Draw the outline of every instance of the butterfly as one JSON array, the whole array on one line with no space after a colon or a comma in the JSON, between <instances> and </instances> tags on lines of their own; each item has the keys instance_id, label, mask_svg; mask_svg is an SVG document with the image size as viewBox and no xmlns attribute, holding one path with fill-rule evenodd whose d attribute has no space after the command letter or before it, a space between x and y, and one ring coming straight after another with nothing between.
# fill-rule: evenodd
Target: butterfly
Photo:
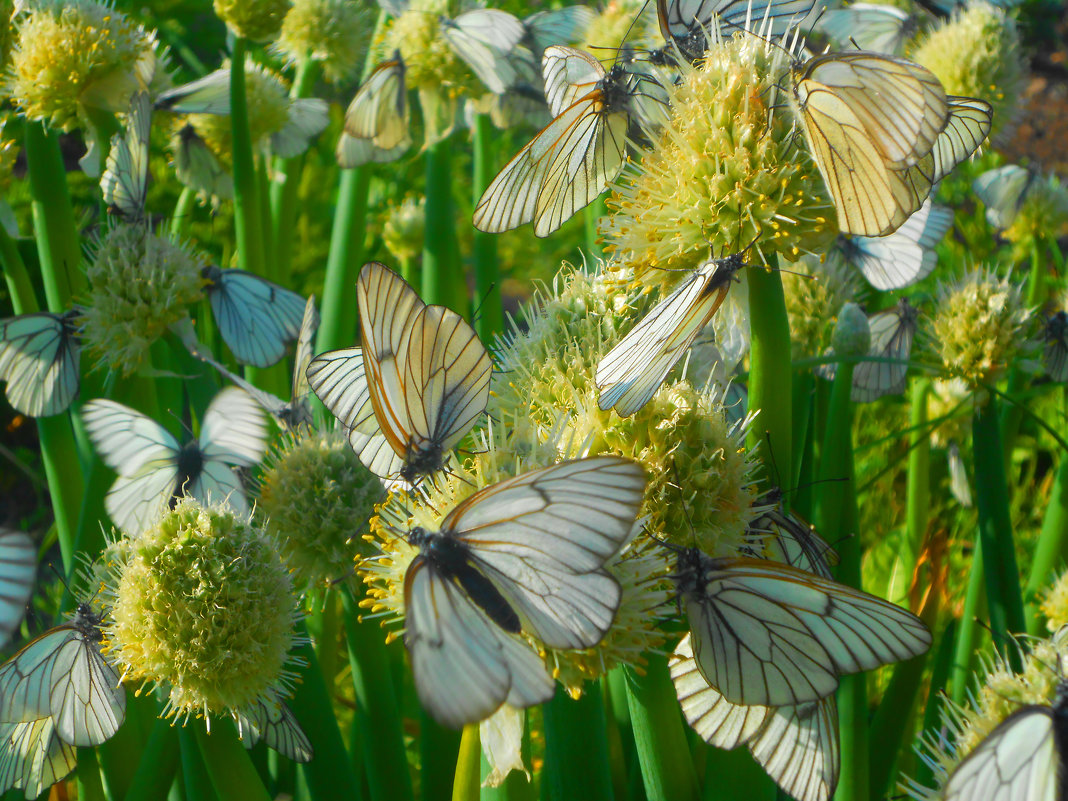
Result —
<instances>
[{"instance_id":1,"label":"butterfly","mask_svg":"<svg viewBox=\"0 0 1068 801\"><path fill-rule=\"evenodd\" d=\"M986 218L991 225L1000 230L1005 230L1011 226L1029 192L1040 179L1040 174L1016 165L1006 165L983 173L973 181L973 189L986 208Z\"/></svg>"},{"instance_id":2,"label":"butterfly","mask_svg":"<svg viewBox=\"0 0 1068 801\"><path fill-rule=\"evenodd\" d=\"M900 290L920 281L931 273L937 264L937 255L934 250L953 224L953 212L946 207L934 205L929 199L893 233L880 237L872 237L840 235L837 247L847 261L860 271L871 286L882 291Z\"/></svg>"},{"instance_id":3,"label":"butterfly","mask_svg":"<svg viewBox=\"0 0 1068 801\"><path fill-rule=\"evenodd\" d=\"M197 191L201 195L220 200L233 199L233 178L190 123L178 129L173 145L173 153L175 172L182 184Z\"/></svg>"},{"instance_id":4,"label":"butterfly","mask_svg":"<svg viewBox=\"0 0 1068 801\"><path fill-rule=\"evenodd\" d=\"M947 447L947 465L950 478L950 489L952 494L963 507L970 509L973 505L973 498L964 461L960 453L959 444L955 441L950 441Z\"/></svg>"},{"instance_id":5,"label":"butterfly","mask_svg":"<svg viewBox=\"0 0 1068 801\"><path fill-rule=\"evenodd\" d=\"M829 801L837 786L840 769L840 759L837 706L833 695L816 701L781 707L732 704L705 679L693 655L691 634L686 634L670 658L670 672L683 713L689 725L710 745L729 750L746 744L756 760L787 795L799 801Z\"/></svg>"},{"instance_id":6,"label":"butterfly","mask_svg":"<svg viewBox=\"0 0 1068 801\"><path fill-rule=\"evenodd\" d=\"M931 634L919 618L887 601L800 569L763 560L739 557L714 559L693 548L681 549L675 581L690 624L693 654L703 678L732 704L779 707L795 706L825 698L837 689L840 675L859 672L918 655L930 647Z\"/></svg>"},{"instance_id":7,"label":"butterfly","mask_svg":"<svg viewBox=\"0 0 1068 801\"><path fill-rule=\"evenodd\" d=\"M205 114L226 115L230 114L230 68L216 70L201 78L160 93L156 98L155 109L178 114Z\"/></svg>"},{"instance_id":8,"label":"butterfly","mask_svg":"<svg viewBox=\"0 0 1068 801\"><path fill-rule=\"evenodd\" d=\"M1046 344L1043 350L1043 361L1049 376L1055 381L1062 383L1068 381L1068 315L1063 310L1047 318L1043 336Z\"/></svg>"},{"instance_id":9,"label":"butterfly","mask_svg":"<svg viewBox=\"0 0 1068 801\"><path fill-rule=\"evenodd\" d=\"M191 325L185 327L178 333L192 354L211 365L227 378L254 398L285 430L294 430L301 426L311 426L313 417L308 399L309 387L306 372L312 356L312 342L319 323L319 316L314 304L314 295L307 300L295 350L291 397L288 402L255 386L217 361L199 345Z\"/></svg>"},{"instance_id":10,"label":"butterfly","mask_svg":"<svg viewBox=\"0 0 1068 801\"><path fill-rule=\"evenodd\" d=\"M424 707L442 724L455 728L484 719L504 703L520 708L547 701L554 693L554 686L538 653L518 635L527 631L549 648L587 648L598 644L610 627L622 594L618 583L603 567L630 538L645 491L644 469L636 462L604 455L561 463L494 484L465 499L445 517L436 533L417 527L407 533L407 541L420 550L404 575L405 635L418 695Z\"/></svg>"},{"instance_id":11,"label":"butterfly","mask_svg":"<svg viewBox=\"0 0 1068 801\"><path fill-rule=\"evenodd\" d=\"M583 51L564 46L547 47L543 59L543 75L547 102L554 117L498 174L476 204L473 219L474 227L486 232L502 232L533 221L536 236L548 236L579 210L595 200L621 172L626 157L626 137L631 118L632 102L648 79L627 71L621 63L606 71L599 61Z\"/></svg>"},{"instance_id":12,"label":"butterfly","mask_svg":"<svg viewBox=\"0 0 1068 801\"><path fill-rule=\"evenodd\" d=\"M659 27L665 42L677 48L680 55L692 63L701 59L708 48L708 35L725 28L728 35L733 32L745 30L758 31L768 37L781 34L807 17L815 4L815 0L657 0L656 5Z\"/></svg>"},{"instance_id":13,"label":"butterfly","mask_svg":"<svg viewBox=\"0 0 1068 801\"><path fill-rule=\"evenodd\" d=\"M862 50L899 56L907 43L919 31L919 20L915 15L894 6L860 2L843 8L828 10L820 17L819 26L829 37L844 46L852 42Z\"/></svg>"},{"instance_id":14,"label":"butterfly","mask_svg":"<svg viewBox=\"0 0 1068 801\"><path fill-rule=\"evenodd\" d=\"M221 269L211 264L203 270L203 276L207 283L206 290L220 334L239 362L265 368L276 363L285 355L286 344L297 337L303 318L306 300L298 294L254 274L237 269Z\"/></svg>"},{"instance_id":15,"label":"butterfly","mask_svg":"<svg viewBox=\"0 0 1068 801\"><path fill-rule=\"evenodd\" d=\"M721 259L711 259L696 269L669 295L654 307L598 364L594 379L600 392L598 403L603 411L614 407L621 418L632 415L651 399L670 370L723 303L736 273L745 263L744 254L736 253Z\"/></svg>"},{"instance_id":16,"label":"butterfly","mask_svg":"<svg viewBox=\"0 0 1068 801\"><path fill-rule=\"evenodd\" d=\"M525 31L525 36L531 47L532 52L540 55L551 46L563 44L572 44L582 41L589 29L596 19L596 15L589 7L582 5L574 5L555 9L540 11L530 15L522 21Z\"/></svg>"},{"instance_id":17,"label":"butterfly","mask_svg":"<svg viewBox=\"0 0 1068 801\"><path fill-rule=\"evenodd\" d=\"M75 309L61 314L42 312L27 314L0 320L0 377L7 382L6 395L9 402L16 410L31 417L41 417L59 414L67 409L78 392L80 384L80 326L76 323L81 314Z\"/></svg>"},{"instance_id":18,"label":"butterfly","mask_svg":"<svg viewBox=\"0 0 1068 801\"><path fill-rule=\"evenodd\" d=\"M360 87L346 111L344 125L344 132L355 139L372 139L379 148L388 150L409 139L409 119L410 113L407 102L404 62L399 51L395 51L390 59L377 65L368 78Z\"/></svg>"},{"instance_id":19,"label":"butterfly","mask_svg":"<svg viewBox=\"0 0 1068 801\"><path fill-rule=\"evenodd\" d=\"M147 92L142 91L132 94L129 110L126 117L126 136L116 135L112 137L105 170L101 178L101 186L105 202L109 209L128 221L140 221L144 219L149 173L149 156L152 104Z\"/></svg>"},{"instance_id":20,"label":"butterfly","mask_svg":"<svg viewBox=\"0 0 1068 801\"><path fill-rule=\"evenodd\" d=\"M856 364L853 375L851 398L860 403L871 402L887 394L901 394L904 390L909 358L913 341L917 329L918 311L903 297L896 306L888 310L869 316L871 340L868 356L891 361L862 361Z\"/></svg>"},{"instance_id":21,"label":"butterfly","mask_svg":"<svg viewBox=\"0 0 1068 801\"><path fill-rule=\"evenodd\" d=\"M487 89L496 94L504 94L515 82L518 75L509 58L513 50L522 40L526 33L524 26L516 17L504 11L488 8L466 11L453 19L443 16L439 18L440 29L445 40L456 55L465 62Z\"/></svg>"},{"instance_id":22,"label":"butterfly","mask_svg":"<svg viewBox=\"0 0 1068 801\"><path fill-rule=\"evenodd\" d=\"M22 618L33 590L37 571L37 551L31 538L22 532L0 527L0 648L7 644Z\"/></svg>"},{"instance_id":23,"label":"butterfly","mask_svg":"<svg viewBox=\"0 0 1068 801\"><path fill-rule=\"evenodd\" d=\"M114 401L98 399L86 403L81 412L90 438L106 464L119 474L104 500L107 511L117 526L131 537L137 537L171 507L178 497L188 495L205 504L226 502L237 514L247 514L248 507L240 479L232 467L249 467L259 462L266 449L266 425L260 406L242 389L231 387L219 392L208 407L201 422L199 437L182 445L165 429L147 416Z\"/></svg>"},{"instance_id":24,"label":"butterfly","mask_svg":"<svg viewBox=\"0 0 1068 801\"><path fill-rule=\"evenodd\" d=\"M56 737L67 745L84 747L99 745L112 737L124 721L126 705L125 689L120 686L117 672L100 653L102 619L88 603L80 603L74 615L68 622L49 630L26 645L0 668L0 721L25 723L51 717Z\"/></svg>"},{"instance_id":25,"label":"butterfly","mask_svg":"<svg viewBox=\"0 0 1068 801\"><path fill-rule=\"evenodd\" d=\"M749 524L747 532L750 538L764 545L773 558L792 566L827 579L832 579L831 568L839 563L838 553L811 526L792 513L785 511L782 504L782 489L774 488L766 493L761 501L769 507Z\"/></svg>"},{"instance_id":26,"label":"butterfly","mask_svg":"<svg viewBox=\"0 0 1068 801\"><path fill-rule=\"evenodd\" d=\"M73 771L77 763L75 747L62 741L56 734L54 720L47 716L36 720L20 722L0 722L0 794L12 788L24 789L24 797L29 801L38 797L46 789L64 778Z\"/></svg>"},{"instance_id":27,"label":"butterfly","mask_svg":"<svg viewBox=\"0 0 1068 801\"><path fill-rule=\"evenodd\" d=\"M408 283L386 266L374 261L363 266L356 286L362 347L331 351L313 359L306 373L312 390L349 431L349 442L365 465L378 476L399 476L410 483L442 468L448 451L461 440L488 405L491 361L477 335L460 315L443 306L425 305Z\"/></svg>"},{"instance_id":28,"label":"butterfly","mask_svg":"<svg viewBox=\"0 0 1068 801\"><path fill-rule=\"evenodd\" d=\"M253 706L237 714L238 732L246 748L250 749L262 740L269 747L295 762L304 763L308 762L314 757L314 749L292 712L287 705L281 702L270 703L258 700Z\"/></svg>"}]
</instances>

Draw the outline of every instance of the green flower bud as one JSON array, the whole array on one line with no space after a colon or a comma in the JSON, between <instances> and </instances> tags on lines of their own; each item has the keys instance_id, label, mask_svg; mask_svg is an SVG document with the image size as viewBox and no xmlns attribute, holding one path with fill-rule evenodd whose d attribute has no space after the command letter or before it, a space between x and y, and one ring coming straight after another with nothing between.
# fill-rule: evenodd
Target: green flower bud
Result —
<instances>
[{"instance_id":1,"label":"green flower bud","mask_svg":"<svg viewBox=\"0 0 1068 801\"><path fill-rule=\"evenodd\" d=\"M235 35L253 41L266 41L278 35L290 5L290 0L214 0L214 9L217 16L224 21Z\"/></svg>"},{"instance_id":2,"label":"green flower bud","mask_svg":"<svg viewBox=\"0 0 1068 801\"><path fill-rule=\"evenodd\" d=\"M861 357L867 355L870 349L871 337L868 319L862 308L856 303L848 302L839 310L837 322L832 333L831 345L833 352L842 357Z\"/></svg>"}]
</instances>

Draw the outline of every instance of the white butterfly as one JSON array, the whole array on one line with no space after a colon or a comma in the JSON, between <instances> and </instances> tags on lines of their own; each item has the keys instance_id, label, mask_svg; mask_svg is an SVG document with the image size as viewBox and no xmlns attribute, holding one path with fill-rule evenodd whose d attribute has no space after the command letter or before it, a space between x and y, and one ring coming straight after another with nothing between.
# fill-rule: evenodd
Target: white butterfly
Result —
<instances>
[{"instance_id":1,"label":"white butterfly","mask_svg":"<svg viewBox=\"0 0 1068 801\"><path fill-rule=\"evenodd\" d=\"M767 547L769 557L805 571L828 579L832 578L831 568L839 562L839 555L811 526L792 513L784 511L782 504L782 491L776 488L765 494L761 502L772 506L749 524L747 534Z\"/></svg>"},{"instance_id":2,"label":"white butterfly","mask_svg":"<svg viewBox=\"0 0 1068 801\"><path fill-rule=\"evenodd\" d=\"M986 218L991 225L1000 230L1004 230L1011 226L1029 192L1039 180L1040 174L1016 165L1006 165L983 173L973 181L973 189L986 208Z\"/></svg>"},{"instance_id":3,"label":"white butterfly","mask_svg":"<svg viewBox=\"0 0 1068 801\"><path fill-rule=\"evenodd\" d=\"M604 567L631 536L646 484L641 465L619 457L603 456L571 461L527 473L482 489L456 506L442 522L438 533L416 528L407 533L407 541L420 549L405 575L406 643L410 654L415 683L422 704L440 723L455 728L486 718L506 702L517 709L543 702L553 696L553 683L538 653L518 635L526 631L551 648L587 648L598 644L610 627L620 600L620 586Z\"/></svg>"},{"instance_id":4,"label":"white butterfly","mask_svg":"<svg viewBox=\"0 0 1068 801\"><path fill-rule=\"evenodd\" d=\"M361 86L346 111L342 141L347 139L369 140L379 152L391 153L403 145L404 149L410 146L409 123L410 110L408 106L405 79L405 66L399 51L395 51L391 59L377 65L368 78ZM342 148L339 142L339 157Z\"/></svg>"},{"instance_id":5,"label":"white butterfly","mask_svg":"<svg viewBox=\"0 0 1068 801\"><path fill-rule=\"evenodd\" d=\"M168 111L177 114L205 114L226 115L230 114L230 70L226 68L216 70L201 78L160 93L157 97L155 105L156 109Z\"/></svg>"},{"instance_id":6,"label":"white butterfly","mask_svg":"<svg viewBox=\"0 0 1068 801\"><path fill-rule=\"evenodd\" d=\"M601 409L606 410L614 407L621 418L630 416L640 409L652 398L668 373L723 303L735 274L744 264L744 255L739 253L720 259L711 259L696 269L669 295L657 304L597 365L595 380L600 393L598 402Z\"/></svg>"},{"instance_id":7,"label":"white butterfly","mask_svg":"<svg viewBox=\"0 0 1068 801\"><path fill-rule=\"evenodd\" d=\"M37 569L37 550L31 538L22 532L0 527L0 648L6 645L22 619L34 586Z\"/></svg>"},{"instance_id":8,"label":"white butterfly","mask_svg":"<svg viewBox=\"0 0 1068 801\"><path fill-rule=\"evenodd\" d=\"M1050 377L1055 381L1062 383L1068 381L1068 315L1063 310L1052 315L1047 319L1043 334L1046 343L1043 352L1043 362Z\"/></svg>"},{"instance_id":9,"label":"white butterfly","mask_svg":"<svg viewBox=\"0 0 1068 801\"><path fill-rule=\"evenodd\" d=\"M0 721L25 723L51 717L56 735L63 743L74 746L95 746L111 738L125 719L126 690L120 686L118 674L99 652L102 635L100 628L101 619L87 603L81 603L70 621L54 628L30 642L0 668Z\"/></svg>"},{"instance_id":10,"label":"white butterfly","mask_svg":"<svg viewBox=\"0 0 1068 801\"><path fill-rule=\"evenodd\" d=\"M887 601L797 568L757 559L741 558L714 559L693 548L680 552L676 581L690 625L694 655L703 678L732 704L779 707L800 705L827 697L838 688L839 676L871 669L923 653L931 644L931 633L917 617Z\"/></svg>"},{"instance_id":11,"label":"white butterfly","mask_svg":"<svg viewBox=\"0 0 1068 801\"><path fill-rule=\"evenodd\" d=\"M441 469L449 451L459 443L488 404L491 360L472 328L458 314L442 306L426 305L403 279L381 263L365 264L356 283L362 347L327 352L313 359L306 373L312 390L349 431L349 442L364 464L379 477L399 476L409 482Z\"/></svg>"},{"instance_id":12,"label":"white butterfly","mask_svg":"<svg viewBox=\"0 0 1068 801\"><path fill-rule=\"evenodd\" d=\"M226 502L237 514L247 514L248 506L240 478L232 467L248 467L260 462L266 447L266 425L260 406L242 389L231 387L223 390L213 399L203 417L199 438L182 445L164 428L143 414L110 400L92 400L83 407L82 414L90 438L106 464L120 474L105 498L105 506L116 525L131 537L137 537L167 511L174 499L186 494L205 504Z\"/></svg>"},{"instance_id":13,"label":"white butterfly","mask_svg":"<svg viewBox=\"0 0 1068 801\"><path fill-rule=\"evenodd\" d=\"M894 6L859 2L843 8L826 11L820 18L819 25L826 34L843 47L853 42L862 50L899 56L906 44L919 30L918 17Z\"/></svg>"},{"instance_id":14,"label":"white butterfly","mask_svg":"<svg viewBox=\"0 0 1068 801\"><path fill-rule=\"evenodd\" d=\"M662 36L669 45L674 45L682 56L691 62L697 61L704 55L708 45L707 36L716 28L726 35L745 29L756 31L767 37L781 34L807 17L813 8L816 0L657 0L656 4L658 20Z\"/></svg>"},{"instance_id":15,"label":"white butterfly","mask_svg":"<svg viewBox=\"0 0 1068 801\"><path fill-rule=\"evenodd\" d=\"M142 221L144 216L149 176L149 157L152 105L148 92L141 91L132 94L129 111L126 116L126 130L125 137L117 134L112 137L105 170L101 178L101 186L105 203L127 221Z\"/></svg>"},{"instance_id":16,"label":"white butterfly","mask_svg":"<svg viewBox=\"0 0 1068 801\"><path fill-rule=\"evenodd\" d=\"M670 663L670 671L684 716L691 727L710 745L729 750L746 743L756 760L786 794L798 801L828 801L834 793L838 782L840 767L837 706L833 696L794 706L776 707L732 704L711 686L702 674L693 655L691 635L687 634L676 648Z\"/></svg>"},{"instance_id":17,"label":"white butterfly","mask_svg":"<svg viewBox=\"0 0 1068 801\"><path fill-rule=\"evenodd\" d=\"M175 172L182 184L197 191L202 196L219 200L233 199L233 178L192 126L187 123L177 131L173 144L173 152Z\"/></svg>"},{"instance_id":18,"label":"white butterfly","mask_svg":"<svg viewBox=\"0 0 1068 801\"><path fill-rule=\"evenodd\" d=\"M313 747L288 706L282 702L270 703L259 701L247 710L237 714L238 732L246 748L250 749L262 740L269 747L286 757L296 762L303 763L309 762L314 756Z\"/></svg>"},{"instance_id":19,"label":"white butterfly","mask_svg":"<svg viewBox=\"0 0 1068 801\"><path fill-rule=\"evenodd\" d=\"M49 787L66 777L77 766L76 747L64 742L57 736L53 719L48 716L35 720L20 722L0 722L0 794L12 788L24 789L24 797L29 801L37 798Z\"/></svg>"},{"instance_id":20,"label":"white butterfly","mask_svg":"<svg viewBox=\"0 0 1068 801\"><path fill-rule=\"evenodd\" d=\"M442 34L450 47L471 69L483 84L493 93L502 94L516 82L517 74L510 58L512 52L521 41L526 32L522 23L511 14L497 9L484 8L467 11L452 19L442 16L439 20Z\"/></svg>"},{"instance_id":21,"label":"white butterfly","mask_svg":"<svg viewBox=\"0 0 1068 801\"><path fill-rule=\"evenodd\" d=\"M874 288L884 291L900 290L920 281L931 273L937 264L937 255L934 250L953 224L953 212L946 207L933 205L928 198L921 208L913 214L893 233L880 237L870 237L841 235L837 245L846 260L857 268Z\"/></svg>"},{"instance_id":22,"label":"white butterfly","mask_svg":"<svg viewBox=\"0 0 1068 801\"><path fill-rule=\"evenodd\" d=\"M204 269L203 276L207 282L206 290L220 334L239 362L265 368L276 363L285 355L286 344L297 337L303 318L306 302L303 297L279 285L251 273L236 269L221 269L213 265Z\"/></svg>"},{"instance_id":23,"label":"white butterfly","mask_svg":"<svg viewBox=\"0 0 1068 801\"><path fill-rule=\"evenodd\" d=\"M904 390L912 344L917 329L918 311L903 297L896 306L888 310L869 316L871 340L869 356L889 361L861 361L854 367L851 400L859 403L870 402L889 394L901 394Z\"/></svg>"},{"instance_id":24,"label":"white butterfly","mask_svg":"<svg viewBox=\"0 0 1068 801\"><path fill-rule=\"evenodd\" d=\"M6 395L9 402L16 410L31 417L52 416L66 410L78 392L80 381L80 328L75 321L81 316L75 309L62 314L45 312L26 314L0 320L0 377L7 382Z\"/></svg>"},{"instance_id":25,"label":"white butterfly","mask_svg":"<svg viewBox=\"0 0 1068 801\"><path fill-rule=\"evenodd\" d=\"M555 9L540 11L530 15L523 20L523 25L532 50L538 57L551 46L564 44L571 45L582 41L597 15L591 9L584 5L574 5Z\"/></svg>"},{"instance_id":26,"label":"white butterfly","mask_svg":"<svg viewBox=\"0 0 1068 801\"><path fill-rule=\"evenodd\" d=\"M950 489L952 494L963 507L971 508L973 504L973 498L965 465L957 441L951 441L947 447L947 455L948 471L950 478Z\"/></svg>"}]
</instances>

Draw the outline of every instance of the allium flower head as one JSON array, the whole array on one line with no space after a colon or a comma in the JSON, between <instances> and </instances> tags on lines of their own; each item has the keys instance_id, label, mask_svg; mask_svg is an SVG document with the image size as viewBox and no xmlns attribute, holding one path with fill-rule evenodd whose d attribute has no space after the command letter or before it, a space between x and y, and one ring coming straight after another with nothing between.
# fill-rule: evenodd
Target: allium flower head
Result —
<instances>
[{"instance_id":1,"label":"allium flower head","mask_svg":"<svg viewBox=\"0 0 1068 801\"><path fill-rule=\"evenodd\" d=\"M692 269L705 259L737 251L752 243L761 253L779 253L792 262L806 252L818 252L837 235L836 215L815 165L801 147L791 114L772 107L781 101L778 85L782 72L783 50L757 37L742 35L712 46L701 66L683 66L677 83L666 86L671 106L668 120L654 140L651 149L626 168L623 181L607 202L611 215L602 220L602 232L611 251L641 281L659 286L675 280L671 270Z\"/></svg>"},{"instance_id":2,"label":"allium flower head","mask_svg":"<svg viewBox=\"0 0 1068 801\"><path fill-rule=\"evenodd\" d=\"M31 119L43 121L53 128L66 131L79 127L90 128L90 108L113 112L126 111L132 92L147 88L157 68L154 36L110 5L89 0L37 4L19 18L7 89L20 111Z\"/></svg>"},{"instance_id":3,"label":"allium flower head","mask_svg":"<svg viewBox=\"0 0 1068 801\"><path fill-rule=\"evenodd\" d=\"M1047 622L1047 629L1051 632L1056 632L1063 626L1068 625L1068 571L1063 571L1048 591L1040 606L1041 611Z\"/></svg>"},{"instance_id":4,"label":"allium flower head","mask_svg":"<svg viewBox=\"0 0 1068 801\"><path fill-rule=\"evenodd\" d=\"M170 325L186 315L188 306L202 298L204 281L200 273L206 265L204 259L184 245L165 235L158 235L139 225L116 224L93 246L87 272L89 287L84 320L84 338L90 350L95 352L103 366L129 374L139 366L152 343L158 339Z\"/></svg>"},{"instance_id":5,"label":"allium flower head","mask_svg":"<svg viewBox=\"0 0 1068 801\"><path fill-rule=\"evenodd\" d=\"M1037 344L1031 340L1029 330L1033 315L1025 305L1021 287L983 268L972 271L956 282L940 285L936 311L932 324L933 340L950 375L961 378L974 387L983 383L994 383L1005 373L1010 365L1026 366L1026 360L1032 357Z\"/></svg>"},{"instance_id":6,"label":"allium flower head","mask_svg":"<svg viewBox=\"0 0 1068 801\"><path fill-rule=\"evenodd\" d=\"M1004 9L979 0L966 5L949 20L930 32L910 55L914 61L929 69L941 81L948 95L979 97L991 102L994 111L991 132L992 138L1014 121L1023 92L1027 72L1021 52L1020 38L1014 18Z\"/></svg>"},{"instance_id":7,"label":"allium flower head","mask_svg":"<svg viewBox=\"0 0 1068 801\"><path fill-rule=\"evenodd\" d=\"M360 67L375 23L374 17L367 5L349 0L295 0L285 17L275 48L292 64L299 64L307 57L320 64L325 78L333 83L341 83L352 78Z\"/></svg>"},{"instance_id":8,"label":"allium flower head","mask_svg":"<svg viewBox=\"0 0 1068 801\"><path fill-rule=\"evenodd\" d=\"M402 263L415 258L421 253L425 227L425 197L416 198L408 197L399 204L390 207L386 213L386 218L383 225L382 235L384 243L391 254Z\"/></svg>"},{"instance_id":9,"label":"allium flower head","mask_svg":"<svg viewBox=\"0 0 1068 801\"><path fill-rule=\"evenodd\" d=\"M222 19L235 35L254 41L265 41L278 35L290 5L290 0L214 0L214 9L217 16Z\"/></svg>"},{"instance_id":10,"label":"allium flower head","mask_svg":"<svg viewBox=\"0 0 1068 801\"><path fill-rule=\"evenodd\" d=\"M159 686L167 696L166 714L182 717L230 713L262 703L272 704L290 688L295 675L286 668L290 650L297 642L294 626L298 615L290 576L268 537L250 522L225 511L201 507L196 501L183 497L173 510L135 541L121 540L109 548L110 576L105 591L112 608L112 620L106 630L112 661L121 669L125 681Z\"/></svg>"},{"instance_id":11,"label":"allium flower head","mask_svg":"<svg viewBox=\"0 0 1068 801\"><path fill-rule=\"evenodd\" d=\"M381 482L362 465L340 429L331 428L316 432L303 431L283 438L267 456L261 480L258 509L266 518L265 529L277 542L284 560L293 572L294 582L300 586L336 581L352 573L354 557L366 549L364 539L375 505L386 496Z\"/></svg>"},{"instance_id":12,"label":"allium flower head","mask_svg":"<svg viewBox=\"0 0 1068 801\"><path fill-rule=\"evenodd\" d=\"M1054 240L1068 234L1068 190L1056 175L1038 177L1029 183L1013 221L1003 233L1003 237L1014 244L1014 258L1020 262L1030 257L1031 244L1040 239Z\"/></svg>"},{"instance_id":13,"label":"allium flower head","mask_svg":"<svg viewBox=\"0 0 1068 801\"><path fill-rule=\"evenodd\" d=\"M855 299L858 289L856 273L833 251L823 264L817 258L807 257L781 276L790 324L793 359L818 357L824 355L831 344L831 339L839 312L845 304Z\"/></svg>"}]
</instances>

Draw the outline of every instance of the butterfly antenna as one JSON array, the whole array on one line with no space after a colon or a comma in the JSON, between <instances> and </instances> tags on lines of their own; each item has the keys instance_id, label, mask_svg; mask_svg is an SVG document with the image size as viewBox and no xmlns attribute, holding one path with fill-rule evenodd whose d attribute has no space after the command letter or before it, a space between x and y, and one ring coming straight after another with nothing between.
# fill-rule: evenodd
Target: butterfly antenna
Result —
<instances>
[{"instance_id":1,"label":"butterfly antenna","mask_svg":"<svg viewBox=\"0 0 1068 801\"><path fill-rule=\"evenodd\" d=\"M471 323L473 327L477 327L477 325L482 309L492 293L497 290L499 296L501 295L497 282L492 282L482 297L472 313Z\"/></svg>"}]
</instances>

